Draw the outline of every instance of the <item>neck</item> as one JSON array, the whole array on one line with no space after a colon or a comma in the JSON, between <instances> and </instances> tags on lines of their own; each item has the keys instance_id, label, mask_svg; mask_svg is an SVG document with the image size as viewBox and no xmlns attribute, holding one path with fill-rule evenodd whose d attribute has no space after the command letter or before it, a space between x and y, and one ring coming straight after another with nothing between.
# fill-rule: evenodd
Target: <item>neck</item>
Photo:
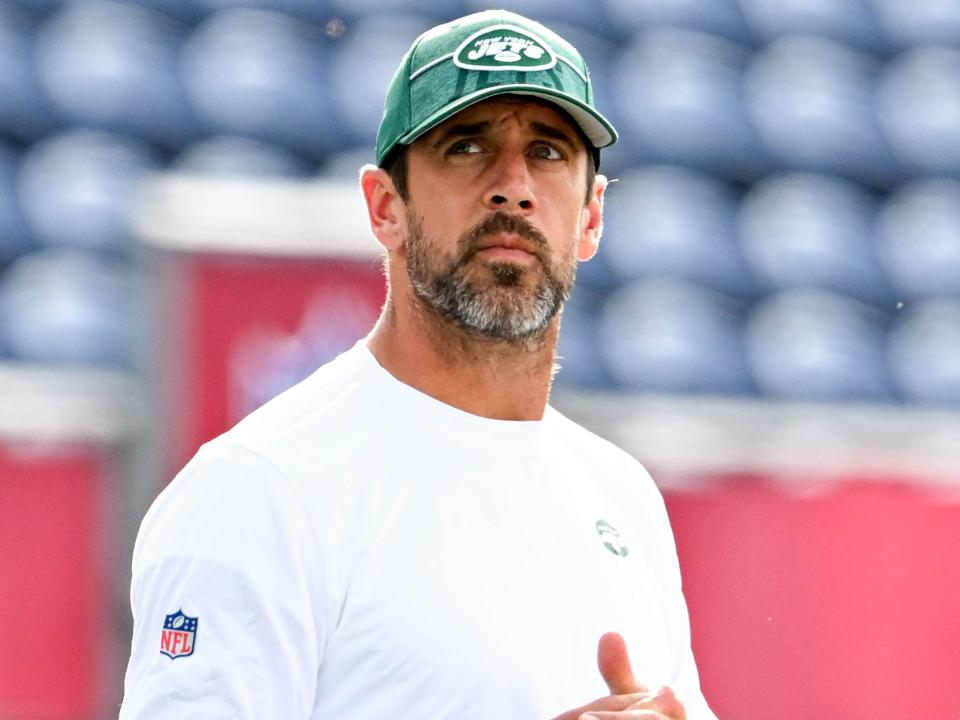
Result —
<instances>
[{"instance_id":1,"label":"neck","mask_svg":"<svg viewBox=\"0 0 960 720\"><path fill-rule=\"evenodd\" d=\"M548 400L560 318L556 318L539 334L516 342L494 339L452 324L412 295L399 301L389 297L378 323L367 339L367 345L381 365L399 380L451 406L483 417L506 420L538 420L542 418Z\"/></svg>"}]
</instances>

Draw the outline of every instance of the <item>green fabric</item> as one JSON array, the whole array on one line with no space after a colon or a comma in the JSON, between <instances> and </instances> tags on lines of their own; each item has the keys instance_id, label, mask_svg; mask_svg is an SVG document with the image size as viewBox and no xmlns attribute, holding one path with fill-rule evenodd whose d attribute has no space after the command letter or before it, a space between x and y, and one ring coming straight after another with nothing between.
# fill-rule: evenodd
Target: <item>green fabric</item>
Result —
<instances>
[{"instance_id":1,"label":"green fabric","mask_svg":"<svg viewBox=\"0 0 960 720\"><path fill-rule=\"evenodd\" d=\"M591 143L595 161L599 166L599 149L615 143L618 135L610 122L595 109L588 70L583 59L574 47L544 26L514 13L499 10L476 13L433 28L419 37L405 55L389 87L377 140L377 163L381 164L396 144L408 144L449 117L477 102L496 95L508 93L530 95L552 102L565 110L580 127Z\"/></svg>"}]
</instances>

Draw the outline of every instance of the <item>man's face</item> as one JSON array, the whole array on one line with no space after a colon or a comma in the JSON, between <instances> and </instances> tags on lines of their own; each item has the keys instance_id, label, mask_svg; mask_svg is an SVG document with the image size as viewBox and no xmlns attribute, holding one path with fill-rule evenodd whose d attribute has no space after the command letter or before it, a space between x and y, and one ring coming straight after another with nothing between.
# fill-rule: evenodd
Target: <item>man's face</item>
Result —
<instances>
[{"instance_id":1,"label":"man's face","mask_svg":"<svg viewBox=\"0 0 960 720\"><path fill-rule=\"evenodd\" d=\"M495 98L462 111L418 140L409 150L407 235L405 245L407 272L415 295L449 321L491 338L517 342L541 332L557 314L572 289L584 217L584 194L589 153L567 116L550 105L510 98Z\"/></svg>"}]
</instances>

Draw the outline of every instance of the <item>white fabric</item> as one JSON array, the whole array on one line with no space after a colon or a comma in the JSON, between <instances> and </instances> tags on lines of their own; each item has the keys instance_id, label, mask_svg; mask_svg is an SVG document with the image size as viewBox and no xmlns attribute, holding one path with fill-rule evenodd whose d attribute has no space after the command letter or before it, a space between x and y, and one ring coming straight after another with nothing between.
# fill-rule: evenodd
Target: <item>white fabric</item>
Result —
<instances>
[{"instance_id":1,"label":"white fabric","mask_svg":"<svg viewBox=\"0 0 960 720\"><path fill-rule=\"evenodd\" d=\"M545 720L608 693L595 664L599 635L614 629L626 638L637 679L653 688L669 683L685 704L690 720L714 718L702 697L689 642L689 626L672 535L661 496L642 466L623 452L548 408L542 422L489 420L454 409L394 379L361 343L202 448L156 501L143 521L134 554L131 599L135 623L121 719L199 718L356 719ZM172 659L159 652L164 617L179 610L199 619L193 655ZM601 518L618 530L629 551L623 557L608 550L595 527Z\"/></svg>"}]
</instances>

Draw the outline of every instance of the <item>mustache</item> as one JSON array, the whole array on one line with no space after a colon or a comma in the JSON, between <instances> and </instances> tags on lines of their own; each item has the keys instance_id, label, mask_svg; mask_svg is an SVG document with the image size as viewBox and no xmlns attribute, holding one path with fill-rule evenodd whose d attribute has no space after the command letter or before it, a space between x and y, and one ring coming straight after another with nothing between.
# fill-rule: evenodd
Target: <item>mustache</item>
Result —
<instances>
[{"instance_id":1,"label":"mustache","mask_svg":"<svg viewBox=\"0 0 960 720\"><path fill-rule=\"evenodd\" d=\"M477 251L479 244L483 238L491 234L504 233L515 234L531 243L534 252L542 261L548 250L548 243L545 237L534 225L524 218L504 212L497 212L486 217L463 235L460 240L462 255L471 255Z\"/></svg>"}]
</instances>

